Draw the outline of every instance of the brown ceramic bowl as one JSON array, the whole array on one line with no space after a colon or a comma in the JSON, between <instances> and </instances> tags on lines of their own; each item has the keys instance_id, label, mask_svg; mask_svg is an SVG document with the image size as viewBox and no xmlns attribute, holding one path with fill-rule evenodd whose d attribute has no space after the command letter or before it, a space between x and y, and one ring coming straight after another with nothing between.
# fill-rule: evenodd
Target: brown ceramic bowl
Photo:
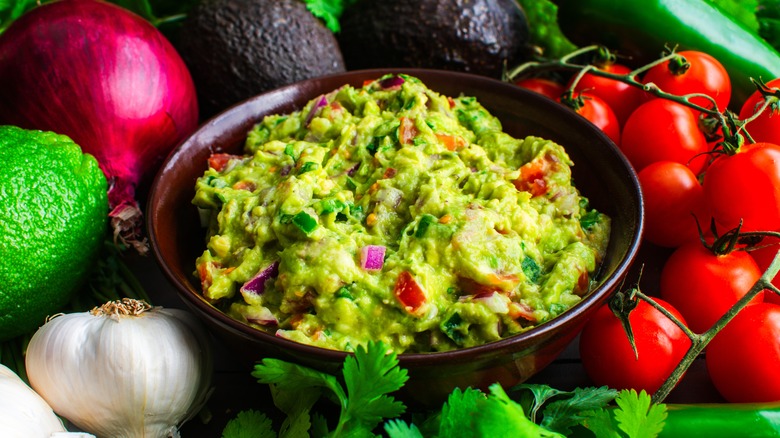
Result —
<instances>
[{"instance_id":1,"label":"brown ceramic bowl","mask_svg":"<svg viewBox=\"0 0 780 438\"><path fill-rule=\"evenodd\" d=\"M419 78L431 89L449 96L473 95L502 122L505 131L517 137L532 134L556 141L564 146L575 163L572 169L575 184L597 209L611 216L613 227L606 258L601 269L598 286L578 304L560 316L521 334L481 346L449 352L399 355L400 365L408 370L410 379L400 397L411 404L439 405L455 387L485 387L495 382L510 386L525 380L552 362L579 332L587 319L618 286L637 252L643 223L642 197L635 172L614 144L599 130L577 114L546 98L503 82L475 75L430 70L400 69L355 71L301 82L259 95L235 106L208 121L171 153L157 174L150 192L147 214L148 230L154 254L164 273L193 312L202 318L220 339L252 361L271 356L281 358L331 372L339 371L346 353L299 344L255 329L228 317L201 298L199 280L194 275L196 259L205 248L204 230L200 227L197 209L191 204L196 179L206 170L209 155L216 152L239 152L249 129L266 115L291 112L300 108L310 99L346 84L360 86L364 81L391 72L403 72Z\"/></svg>"}]
</instances>

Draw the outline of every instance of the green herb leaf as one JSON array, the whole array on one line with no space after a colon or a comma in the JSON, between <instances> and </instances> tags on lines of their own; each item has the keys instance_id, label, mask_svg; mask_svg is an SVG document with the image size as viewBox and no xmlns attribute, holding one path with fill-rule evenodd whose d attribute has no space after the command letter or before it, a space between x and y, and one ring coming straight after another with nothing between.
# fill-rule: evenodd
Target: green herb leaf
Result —
<instances>
[{"instance_id":1,"label":"green herb leaf","mask_svg":"<svg viewBox=\"0 0 780 438\"><path fill-rule=\"evenodd\" d=\"M544 438L551 437L563 437L563 435L550 431L543 427L532 422L525 414L521 406L510 398L499 384L492 384L490 388L490 396L476 412L472 413L478 436L488 437L499 436L523 436Z\"/></svg>"},{"instance_id":2,"label":"green herb leaf","mask_svg":"<svg viewBox=\"0 0 780 438\"><path fill-rule=\"evenodd\" d=\"M419 429L413 424L410 425L399 419L394 419L385 423L384 428L385 432L388 434L389 438L423 438L423 436Z\"/></svg>"},{"instance_id":3,"label":"green herb leaf","mask_svg":"<svg viewBox=\"0 0 780 438\"><path fill-rule=\"evenodd\" d=\"M272 421L264 414L258 411L252 410L248 410L239 412L236 417L230 420L227 424L222 433L222 438L276 438L276 433L272 427Z\"/></svg>"},{"instance_id":4,"label":"green herb leaf","mask_svg":"<svg viewBox=\"0 0 780 438\"><path fill-rule=\"evenodd\" d=\"M615 412L615 417L620 428L628 436L634 438L656 438L663 428L667 413L666 404L653 404L650 396L643 390L639 393L633 390L624 390L619 393L616 399L618 408Z\"/></svg>"},{"instance_id":5,"label":"green herb leaf","mask_svg":"<svg viewBox=\"0 0 780 438\"><path fill-rule=\"evenodd\" d=\"M605 386L597 388L575 388L573 392L568 393L569 397L550 402L545 408L543 412L544 416L541 425L549 429L565 435L571 435L571 427L581 424L587 416L586 412L604 408L617 397L618 392Z\"/></svg>"},{"instance_id":6,"label":"green herb leaf","mask_svg":"<svg viewBox=\"0 0 780 438\"><path fill-rule=\"evenodd\" d=\"M354 357L350 356L345 359L343 373L349 399L342 399L342 412L339 420L338 431L347 432L352 428L372 430L384 418L394 418L405 411L405 405L387 394L396 391L402 387L408 378L407 371L398 366L398 360L395 353L386 354L386 349L382 343L369 342L367 349L358 348Z\"/></svg>"},{"instance_id":7,"label":"green herb leaf","mask_svg":"<svg viewBox=\"0 0 780 438\"><path fill-rule=\"evenodd\" d=\"M321 396L321 388L314 388L313 390L301 391L284 391L280 390L278 385L271 385L270 387L274 405L287 415L280 428L279 434L279 438L293 438L307 436L312 424L310 412L313 406Z\"/></svg>"},{"instance_id":8,"label":"green herb leaf","mask_svg":"<svg viewBox=\"0 0 780 438\"><path fill-rule=\"evenodd\" d=\"M259 364L255 365L254 370L251 375L259 380L257 382L268 384L276 384L279 390L293 392L297 392L305 389L308 390L319 387L323 388L327 388L334 392L339 398L346 398L343 389L334 376L303 366L277 359L269 358L265 358Z\"/></svg>"},{"instance_id":9,"label":"green herb leaf","mask_svg":"<svg viewBox=\"0 0 780 438\"><path fill-rule=\"evenodd\" d=\"M478 411L480 403L486 401L487 397L483 392L472 388L466 388L464 392L460 388L456 388L449 396L447 401L442 409L438 436L445 437L453 437L464 436L474 430L474 418L472 414Z\"/></svg>"}]
</instances>

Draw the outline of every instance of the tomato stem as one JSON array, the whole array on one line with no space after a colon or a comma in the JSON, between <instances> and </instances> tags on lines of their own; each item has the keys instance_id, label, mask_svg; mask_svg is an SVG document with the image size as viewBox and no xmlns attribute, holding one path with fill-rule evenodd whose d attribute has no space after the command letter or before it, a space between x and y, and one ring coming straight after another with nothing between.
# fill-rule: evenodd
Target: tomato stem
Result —
<instances>
[{"instance_id":1,"label":"tomato stem","mask_svg":"<svg viewBox=\"0 0 780 438\"><path fill-rule=\"evenodd\" d=\"M780 295L780 290L772 284L772 280L780 270L780 252L777 253L771 264L745 295L741 298L719 319L706 331L700 334L696 334L689 329L677 318L657 303L651 298L640 291L635 292L637 297L646 301L652 306L663 313L672 321L681 328L691 341L691 347L668 378L652 396L653 402L660 403L666 398L698 356L702 353L709 342L745 307L763 290L768 289ZM770 235L780 235L780 233L764 233Z\"/></svg>"},{"instance_id":2,"label":"tomato stem","mask_svg":"<svg viewBox=\"0 0 780 438\"><path fill-rule=\"evenodd\" d=\"M745 135L751 143L755 142L744 126L768 108L779 105L780 90L766 86L763 81L751 79L758 89L766 96L775 98L775 103L771 104L770 99L766 99L760 109L751 117L741 121L737 120L729 110L721 111L712 97L701 93L695 93L680 95L665 92L653 83L644 83L638 80L639 75L660 64L673 63L681 68L688 62L672 49L666 49L663 56L626 74L613 73L597 68L599 59L604 59L604 51L608 49L600 45L591 45L576 50L558 59L546 59L524 63L505 73L505 80L512 81L521 76L528 76L545 71L569 70L578 72L570 83L568 90L573 91L585 74L589 74L622 82L658 97L679 103L696 111L704 117L708 116L715 119L716 127L720 126L722 130L722 138L713 152L731 154L736 153L744 142ZM703 98L710 102L711 106L705 107L692 102L693 98ZM593 64L578 62L588 53L596 53L591 57Z\"/></svg>"}]
</instances>

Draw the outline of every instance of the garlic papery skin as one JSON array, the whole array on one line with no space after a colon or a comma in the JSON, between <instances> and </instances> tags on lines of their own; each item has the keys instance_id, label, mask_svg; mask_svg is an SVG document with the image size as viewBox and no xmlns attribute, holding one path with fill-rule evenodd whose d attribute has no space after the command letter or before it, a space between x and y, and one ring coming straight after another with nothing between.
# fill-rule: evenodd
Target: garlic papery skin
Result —
<instances>
[{"instance_id":1,"label":"garlic papery skin","mask_svg":"<svg viewBox=\"0 0 780 438\"><path fill-rule=\"evenodd\" d=\"M0 435L4 438L49 438L53 433L66 431L63 424L45 400L12 371L0 363Z\"/></svg>"},{"instance_id":2,"label":"garlic papery skin","mask_svg":"<svg viewBox=\"0 0 780 438\"><path fill-rule=\"evenodd\" d=\"M99 438L143 437L152 438L178 436L178 427L201 408L210 394L213 363L209 336L192 314L183 310L150 306L142 301L126 299L106 304L89 312L64 314L51 318L32 336L27 349L26 368L30 384L49 404L56 413L70 421L81 430L94 434Z\"/></svg>"}]
</instances>

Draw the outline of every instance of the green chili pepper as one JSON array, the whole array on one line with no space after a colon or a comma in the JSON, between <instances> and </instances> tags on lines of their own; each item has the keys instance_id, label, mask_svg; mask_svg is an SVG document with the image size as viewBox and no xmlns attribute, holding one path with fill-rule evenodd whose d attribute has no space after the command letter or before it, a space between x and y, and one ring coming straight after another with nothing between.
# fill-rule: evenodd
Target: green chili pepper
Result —
<instances>
[{"instance_id":1,"label":"green chili pepper","mask_svg":"<svg viewBox=\"0 0 780 438\"><path fill-rule=\"evenodd\" d=\"M530 42L541 49L541 55L547 58L559 58L573 51L577 48L564 34L559 27L557 20L557 6L548 0L516 0L523 10L530 25L529 30Z\"/></svg>"},{"instance_id":2,"label":"green chili pepper","mask_svg":"<svg viewBox=\"0 0 780 438\"><path fill-rule=\"evenodd\" d=\"M738 108L756 89L749 78L768 80L780 77L780 54L764 40L715 5L703 0L555 0L558 6L558 19L562 30L576 44L585 45L597 43L608 47L638 63L647 63L660 57L665 46L675 47L679 50L696 50L708 53L720 61L728 71L732 84L732 107Z\"/></svg>"},{"instance_id":3,"label":"green chili pepper","mask_svg":"<svg viewBox=\"0 0 780 438\"><path fill-rule=\"evenodd\" d=\"M744 438L780 436L780 403L758 403L752 404L744 403L684 404L667 404L668 415L663 429L658 438L669 438L682 437L686 438L703 437L710 438L729 437L737 437Z\"/></svg>"},{"instance_id":4,"label":"green chili pepper","mask_svg":"<svg viewBox=\"0 0 780 438\"><path fill-rule=\"evenodd\" d=\"M317 220L306 212L301 211L292 217L291 221L294 225L304 233L308 236L317 226Z\"/></svg>"}]
</instances>

